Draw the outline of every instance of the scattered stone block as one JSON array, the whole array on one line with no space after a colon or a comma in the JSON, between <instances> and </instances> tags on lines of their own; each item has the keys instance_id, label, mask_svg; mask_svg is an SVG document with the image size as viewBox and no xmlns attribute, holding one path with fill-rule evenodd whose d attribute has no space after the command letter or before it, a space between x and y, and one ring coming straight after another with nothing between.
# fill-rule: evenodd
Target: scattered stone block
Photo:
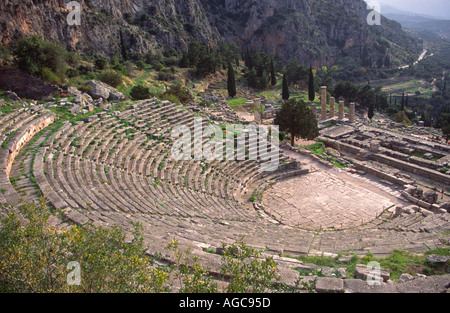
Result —
<instances>
[{"instance_id":1,"label":"scattered stone block","mask_svg":"<svg viewBox=\"0 0 450 313\"><path fill-rule=\"evenodd\" d=\"M422 215L426 217L434 214L434 213L428 210L421 208L420 209L420 213L421 211Z\"/></svg>"},{"instance_id":2,"label":"scattered stone block","mask_svg":"<svg viewBox=\"0 0 450 313\"><path fill-rule=\"evenodd\" d=\"M445 275L437 276L432 276L421 278L417 278L411 281L396 285L398 290L398 291L402 293L443 293L447 291L450 280L450 274Z\"/></svg>"},{"instance_id":3,"label":"scattered stone block","mask_svg":"<svg viewBox=\"0 0 450 313\"><path fill-rule=\"evenodd\" d=\"M339 278L319 277L317 279L315 288L317 292L321 293L335 293L344 292L344 280Z\"/></svg>"},{"instance_id":4,"label":"scattered stone block","mask_svg":"<svg viewBox=\"0 0 450 313\"><path fill-rule=\"evenodd\" d=\"M409 274L404 273L404 274L401 275L398 280L399 283L404 283L415 279L415 277Z\"/></svg>"},{"instance_id":5,"label":"scattered stone block","mask_svg":"<svg viewBox=\"0 0 450 313\"><path fill-rule=\"evenodd\" d=\"M397 293L398 291L397 287L392 284L383 282L379 284L374 284L372 285L365 281L358 279L345 279L344 282L345 293Z\"/></svg>"},{"instance_id":6,"label":"scattered stone block","mask_svg":"<svg viewBox=\"0 0 450 313\"><path fill-rule=\"evenodd\" d=\"M437 264L444 264L448 262L450 258L450 257L446 256L439 255L433 254L428 256L427 257L426 261L430 263Z\"/></svg>"},{"instance_id":7,"label":"scattered stone block","mask_svg":"<svg viewBox=\"0 0 450 313\"><path fill-rule=\"evenodd\" d=\"M374 274L374 269L365 265L361 264L357 264L355 270L355 277L363 280L367 280L368 276ZM383 280L385 282L389 280L390 278L390 273L388 270L380 268L379 271L380 276Z\"/></svg>"},{"instance_id":8,"label":"scattered stone block","mask_svg":"<svg viewBox=\"0 0 450 313\"><path fill-rule=\"evenodd\" d=\"M424 160L425 159L430 160L433 158L433 154L429 153L427 153L423 155Z\"/></svg>"},{"instance_id":9,"label":"scattered stone block","mask_svg":"<svg viewBox=\"0 0 450 313\"><path fill-rule=\"evenodd\" d=\"M423 199L425 202L433 204L437 202L438 198L438 194L434 191L430 190L424 193L426 194L423 195Z\"/></svg>"}]
</instances>

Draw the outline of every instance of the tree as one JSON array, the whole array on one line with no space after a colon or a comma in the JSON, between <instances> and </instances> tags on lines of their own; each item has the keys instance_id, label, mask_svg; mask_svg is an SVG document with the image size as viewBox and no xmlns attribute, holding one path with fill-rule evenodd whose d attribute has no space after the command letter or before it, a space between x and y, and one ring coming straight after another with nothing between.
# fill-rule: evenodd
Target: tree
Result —
<instances>
[{"instance_id":1,"label":"tree","mask_svg":"<svg viewBox=\"0 0 450 313\"><path fill-rule=\"evenodd\" d=\"M59 78L58 80L62 82L66 72L67 66L67 60L68 54L63 46L55 42L43 40L40 36L34 35L30 37L22 38L14 45L13 52L17 66L21 69L32 75L35 75L45 79L47 75L42 75L48 73L55 75Z\"/></svg>"},{"instance_id":2,"label":"tree","mask_svg":"<svg viewBox=\"0 0 450 313\"><path fill-rule=\"evenodd\" d=\"M306 102L302 100L292 99L284 102L281 109L275 119L274 123L279 126L281 132L289 133L291 137L291 145L294 146L295 140L297 138L302 138L312 140L319 135L318 124L316 116Z\"/></svg>"},{"instance_id":3,"label":"tree","mask_svg":"<svg viewBox=\"0 0 450 313\"><path fill-rule=\"evenodd\" d=\"M290 97L289 89L287 80L285 72L283 75L282 90L282 100L288 100Z\"/></svg>"},{"instance_id":4,"label":"tree","mask_svg":"<svg viewBox=\"0 0 450 313\"><path fill-rule=\"evenodd\" d=\"M314 80L314 74L313 76L312 66L310 66L309 75L308 91L309 101L313 102L315 98Z\"/></svg>"},{"instance_id":5,"label":"tree","mask_svg":"<svg viewBox=\"0 0 450 313\"><path fill-rule=\"evenodd\" d=\"M125 62L126 61L128 60L128 56L127 47L124 39L122 29L119 34L120 36L120 40L121 52L122 58Z\"/></svg>"},{"instance_id":6,"label":"tree","mask_svg":"<svg viewBox=\"0 0 450 313\"><path fill-rule=\"evenodd\" d=\"M247 79L247 83L250 88L257 88L258 84L258 80L257 75L255 68L253 68L248 72Z\"/></svg>"},{"instance_id":7,"label":"tree","mask_svg":"<svg viewBox=\"0 0 450 313\"><path fill-rule=\"evenodd\" d=\"M446 126L442 128L442 130L443 134L446 139L447 143L450 139L450 124L447 124Z\"/></svg>"},{"instance_id":8,"label":"tree","mask_svg":"<svg viewBox=\"0 0 450 313\"><path fill-rule=\"evenodd\" d=\"M237 93L236 90L236 86L235 73L230 61L228 68L228 74L227 87L229 96L233 98L234 97L235 97Z\"/></svg>"},{"instance_id":9,"label":"tree","mask_svg":"<svg viewBox=\"0 0 450 313\"><path fill-rule=\"evenodd\" d=\"M386 55L384 62L385 67L391 67L391 65L390 56L388 55Z\"/></svg>"},{"instance_id":10,"label":"tree","mask_svg":"<svg viewBox=\"0 0 450 313\"><path fill-rule=\"evenodd\" d=\"M403 92L401 102L401 106L400 111L404 111L405 109L405 95Z\"/></svg>"},{"instance_id":11,"label":"tree","mask_svg":"<svg viewBox=\"0 0 450 313\"><path fill-rule=\"evenodd\" d=\"M183 53L181 58L179 62L179 67L182 68L189 68L189 60L186 52L184 53Z\"/></svg>"},{"instance_id":12,"label":"tree","mask_svg":"<svg viewBox=\"0 0 450 313\"><path fill-rule=\"evenodd\" d=\"M368 113L368 117L371 121L374 116L374 104L372 101L369 106Z\"/></svg>"},{"instance_id":13,"label":"tree","mask_svg":"<svg viewBox=\"0 0 450 313\"><path fill-rule=\"evenodd\" d=\"M277 82L275 70L274 63L273 59L271 59L270 77L271 85L274 86L275 86Z\"/></svg>"}]
</instances>

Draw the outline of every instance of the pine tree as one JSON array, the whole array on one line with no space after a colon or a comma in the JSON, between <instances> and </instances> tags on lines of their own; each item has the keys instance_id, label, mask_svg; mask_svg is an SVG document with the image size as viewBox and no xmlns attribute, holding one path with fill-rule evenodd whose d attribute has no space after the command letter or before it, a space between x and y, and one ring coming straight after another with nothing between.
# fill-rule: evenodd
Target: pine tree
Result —
<instances>
[{"instance_id":1,"label":"pine tree","mask_svg":"<svg viewBox=\"0 0 450 313\"><path fill-rule=\"evenodd\" d=\"M285 72L283 75L282 90L282 99L284 100L288 100L290 97L288 84Z\"/></svg>"},{"instance_id":2,"label":"pine tree","mask_svg":"<svg viewBox=\"0 0 450 313\"><path fill-rule=\"evenodd\" d=\"M311 67L310 65L309 76L308 93L309 99L312 103L314 101L315 97L314 81L314 77L312 69L312 65Z\"/></svg>"},{"instance_id":3,"label":"pine tree","mask_svg":"<svg viewBox=\"0 0 450 313\"><path fill-rule=\"evenodd\" d=\"M229 96L233 98L234 97L235 97L237 93L236 90L236 86L235 73L231 63L229 63L228 68L228 74L227 87Z\"/></svg>"},{"instance_id":4,"label":"pine tree","mask_svg":"<svg viewBox=\"0 0 450 313\"><path fill-rule=\"evenodd\" d=\"M312 140L319 136L318 124L316 116L307 103L301 100L292 99L284 102L281 109L277 114L274 123L280 127L280 131L290 134L292 147L294 144L296 138L302 138Z\"/></svg>"}]
</instances>

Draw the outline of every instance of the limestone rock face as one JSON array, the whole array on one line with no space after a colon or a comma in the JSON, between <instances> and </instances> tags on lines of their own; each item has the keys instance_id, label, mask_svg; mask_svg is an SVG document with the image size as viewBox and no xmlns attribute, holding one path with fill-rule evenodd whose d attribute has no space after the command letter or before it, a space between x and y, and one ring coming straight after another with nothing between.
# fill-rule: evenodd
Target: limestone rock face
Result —
<instances>
[{"instance_id":1,"label":"limestone rock face","mask_svg":"<svg viewBox=\"0 0 450 313\"><path fill-rule=\"evenodd\" d=\"M6 0L0 2L0 43L9 43L18 38L33 34L39 34L48 39L64 43L69 49L84 52L94 51L111 57L120 51L120 33L122 32L124 41L130 53L144 54L150 51L154 51L156 47L162 46L166 49L171 48L187 48L188 42L195 41L215 44L219 39L219 34L214 31L205 15L199 0L169 0L165 1L149 0L78 0L81 6L80 25L68 25L67 18L70 12L66 6L69 0L34 1L28 0Z\"/></svg>"},{"instance_id":2,"label":"limestone rock face","mask_svg":"<svg viewBox=\"0 0 450 313\"><path fill-rule=\"evenodd\" d=\"M144 54L150 51L174 48L180 51L185 50L191 42L201 42L216 46L222 41L234 41L244 49L249 48L274 54L277 58L286 61L295 58L304 63L312 62L314 66L334 63L338 57L350 54L360 56L359 47L366 46L375 54L384 49L382 45L388 41L394 43L397 49L413 54L418 49L418 45L404 33L399 23L382 18L382 26L374 28L367 24L368 9L364 0L282 0L164 0L79 0L81 7L81 26L71 26L66 22L70 12L66 7L67 0L35 1L4 0L0 4L0 43L5 44L27 35L38 34L46 38L64 43L69 50L89 53L93 51L111 57L120 53L122 44L126 45L129 54Z\"/></svg>"},{"instance_id":3,"label":"limestone rock face","mask_svg":"<svg viewBox=\"0 0 450 313\"><path fill-rule=\"evenodd\" d=\"M376 43L378 34L367 23L368 10L366 2L359 0L332 0L324 1L302 0L286 0L282 1L272 0L246 1L236 0L201 0L211 24L216 27L224 39L234 41L242 46L276 55L280 59L288 61L293 57L306 64L312 60L314 66L333 63L345 51L360 52L356 48L362 46L372 46ZM414 50L415 44L403 33L400 24L383 18L381 26L377 28L380 33L391 41L396 42L401 46L408 46Z\"/></svg>"}]
</instances>

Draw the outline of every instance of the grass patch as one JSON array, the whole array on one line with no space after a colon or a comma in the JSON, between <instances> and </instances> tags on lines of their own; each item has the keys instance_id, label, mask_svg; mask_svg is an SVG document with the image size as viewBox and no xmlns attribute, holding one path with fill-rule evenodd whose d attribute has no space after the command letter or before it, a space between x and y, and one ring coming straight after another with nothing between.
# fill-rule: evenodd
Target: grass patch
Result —
<instances>
[{"instance_id":1,"label":"grass patch","mask_svg":"<svg viewBox=\"0 0 450 313\"><path fill-rule=\"evenodd\" d=\"M313 153L317 155L323 155L325 148L324 143L320 142L318 142L316 143L305 147L305 148Z\"/></svg>"},{"instance_id":2,"label":"grass patch","mask_svg":"<svg viewBox=\"0 0 450 313\"><path fill-rule=\"evenodd\" d=\"M238 106L244 106L248 100L244 98L234 98L236 99L231 99L227 100L228 103L230 107L234 108Z\"/></svg>"}]
</instances>

